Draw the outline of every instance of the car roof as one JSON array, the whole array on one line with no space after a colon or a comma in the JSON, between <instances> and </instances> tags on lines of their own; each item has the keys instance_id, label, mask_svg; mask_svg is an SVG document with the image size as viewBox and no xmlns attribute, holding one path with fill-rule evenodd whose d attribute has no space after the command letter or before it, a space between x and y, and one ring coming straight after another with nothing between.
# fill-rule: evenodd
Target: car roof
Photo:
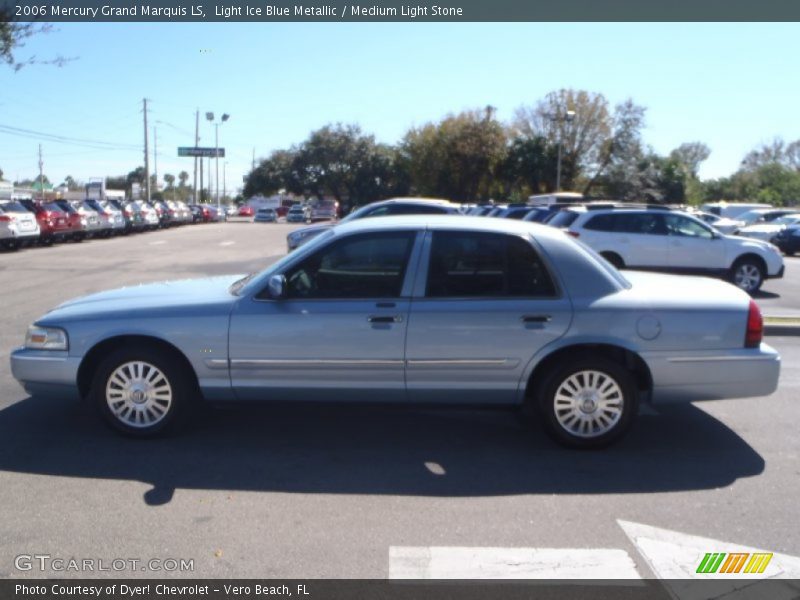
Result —
<instances>
[{"instance_id":1,"label":"car roof","mask_svg":"<svg viewBox=\"0 0 800 600\"><path fill-rule=\"evenodd\" d=\"M453 205L457 204L448 200L435 198L415 197L397 197L379 201L377 201L369 204L369 206L376 206L399 203L415 204L430 205L432 204L437 205Z\"/></svg>"},{"instance_id":2,"label":"car roof","mask_svg":"<svg viewBox=\"0 0 800 600\"><path fill-rule=\"evenodd\" d=\"M487 219L483 217L452 214L450 215L408 215L373 217L342 223L331 230L338 235L360 232L381 231L397 229L444 229L477 231L524 235L533 234L538 238L563 239L564 233L557 229L538 223L504 219Z\"/></svg>"}]
</instances>

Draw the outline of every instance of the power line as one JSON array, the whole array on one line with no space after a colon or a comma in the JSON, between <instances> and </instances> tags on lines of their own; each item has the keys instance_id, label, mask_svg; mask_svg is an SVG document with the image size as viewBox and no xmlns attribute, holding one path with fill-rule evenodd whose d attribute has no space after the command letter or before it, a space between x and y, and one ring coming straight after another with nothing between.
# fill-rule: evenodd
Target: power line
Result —
<instances>
[{"instance_id":1,"label":"power line","mask_svg":"<svg viewBox=\"0 0 800 600\"><path fill-rule=\"evenodd\" d=\"M138 145L130 144L124 144L81 138L77 138L52 134L0 124L0 132L18 136L45 140L79 146L113 149L138 149Z\"/></svg>"}]
</instances>

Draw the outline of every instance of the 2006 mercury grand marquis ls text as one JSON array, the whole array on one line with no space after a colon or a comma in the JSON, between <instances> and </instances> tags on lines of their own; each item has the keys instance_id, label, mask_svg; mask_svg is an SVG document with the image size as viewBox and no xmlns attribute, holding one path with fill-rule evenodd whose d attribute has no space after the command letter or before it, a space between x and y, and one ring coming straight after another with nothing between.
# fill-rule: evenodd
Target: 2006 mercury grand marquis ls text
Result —
<instances>
[{"instance_id":1,"label":"2006 mercury grand marquis ls text","mask_svg":"<svg viewBox=\"0 0 800 600\"><path fill-rule=\"evenodd\" d=\"M366 218L333 228L258 274L145 285L96 294L62 304L30 326L24 346L11 353L12 372L32 396L88 397L111 426L127 434L145 436L161 432L201 398L214 402L283 400L472 403L487 405L536 405L548 432L563 444L596 448L618 439L632 423L640 401L656 404L767 395L777 388L781 357L762 341L761 312L746 293L722 281L647 273L620 273L591 250L557 230L531 223L460 216Z\"/></svg>"}]
</instances>

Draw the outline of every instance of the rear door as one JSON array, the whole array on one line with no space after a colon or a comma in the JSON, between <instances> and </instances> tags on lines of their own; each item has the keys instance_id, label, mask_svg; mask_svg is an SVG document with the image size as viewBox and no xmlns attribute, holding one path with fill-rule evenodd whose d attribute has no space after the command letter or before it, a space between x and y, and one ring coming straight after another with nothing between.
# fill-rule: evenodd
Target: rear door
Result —
<instances>
[{"instance_id":1,"label":"rear door","mask_svg":"<svg viewBox=\"0 0 800 600\"><path fill-rule=\"evenodd\" d=\"M612 252L621 257L625 266L643 268L667 268L669 264L666 230L662 214L656 211L640 212L620 212L602 213L588 219L584 225L581 238L599 253Z\"/></svg>"},{"instance_id":2,"label":"rear door","mask_svg":"<svg viewBox=\"0 0 800 600\"><path fill-rule=\"evenodd\" d=\"M414 293L407 335L406 354L406 378L409 401L472 402L490 404L506 404L515 402L519 383L526 365L537 350L563 335L569 326L572 314L571 303L556 282L531 240L522 236L488 232L462 231L436 231L427 233Z\"/></svg>"}]
</instances>

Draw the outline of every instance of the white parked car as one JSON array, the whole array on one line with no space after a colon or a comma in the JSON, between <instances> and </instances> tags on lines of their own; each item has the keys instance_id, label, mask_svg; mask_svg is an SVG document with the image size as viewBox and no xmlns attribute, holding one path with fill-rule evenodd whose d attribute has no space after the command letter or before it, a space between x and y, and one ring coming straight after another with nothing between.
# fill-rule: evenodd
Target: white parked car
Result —
<instances>
[{"instance_id":1,"label":"white parked car","mask_svg":"<svg viewBox=\"0 0 800 600\"><path fill-rule=\"evenodd\" d=\"M800 214L795 213L782 216L770 222L766 222L748 226L741 229L737 232L737 235L760 240L767 242L771 242L779 232L788 226L800 224Z\"/></svg>"},{"instance_id":2,"label":"white parked car","mask_svg":"<svg viewBox=\"0 0 800 600\"><path fill-rule=\"evenodd\" d=\"M584 207L574 207L563 210L549 224L558 227L564 227L563 221L570 220L567 231L597 251L617 268L631 268L692 274L711 275L724 278L751 294L757 291L765 279L783 277L784 271L783 259L777 247L759 240L722 234L700 220L685 213L663 209L649 208L626 208L620 207L588 209Z\"/></svg>"},{"instance_id":3,"label":"white parked car","mask_svg":"<svg viewBox=\"0 0 800 600\"><path fill-rule=\"evenodd\" d=\"M739 225L739 230L749 226L765 223L770 223L779 218L796 212L796 209L785 209L764 208L756 209L743 213L735 218Z\"/></svg>"},{"instance_id":4,"label":"white parked car","mask_svg":"<svg viewBox=\"0 0 800 600\"><path fill-rule=\"evenodd\" d=\"M737 231L741 226L740 222L727 217L722 217L712 213L698 211L698 212L689 213L710 225L720 232L726 234L731 234Z\"/></svg>"},{"instance_id":5,"label":"white parked car","mask_svg":"<svg viewBox=\"0 0 800 600\"><path fill-rule=\"evenodd\" d=\"M40 228L37 222L35 214L27 210L23 205L16 201L0 202L0 244L3 248L16 250L24 243L37 240L40 234Z\"/></svg>"}]
</instances>

